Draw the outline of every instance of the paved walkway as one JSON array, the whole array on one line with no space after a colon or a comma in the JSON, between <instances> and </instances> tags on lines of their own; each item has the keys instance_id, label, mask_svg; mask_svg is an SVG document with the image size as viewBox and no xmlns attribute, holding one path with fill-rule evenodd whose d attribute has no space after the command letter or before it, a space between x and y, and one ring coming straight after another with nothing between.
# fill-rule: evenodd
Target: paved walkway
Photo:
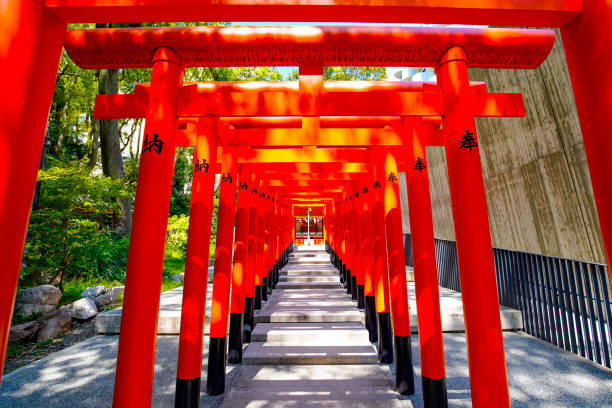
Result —
<instances>
[{"instance_id":1,"label":"paved walkway","mask_svg":"<svg viewBox=\"0 0 612 408\"><path fill-rule=\"evenodd\" d=\"M310 252L300 251L290 258L289 264L281 271L277 288L259 313L252 340L244 352L243 366L221 407L228 408L251 406L256 407L348 406L355 407L402 407L397 395L393 392L382 368L378 365L376 350L368 339L368 334L362 322L363 315L340 284L337 272L329 262L329 256L323 251Z\"/></svg>"},{"instance_id":2,"label":"paved walkway","mask_svg":"<svg viewBox=\"0 0 612 408\"><path fill-rule=\"evenodd\" d=\"M422 407L418 337L413 335L412 346L416 378L416 395L402 398L393 392L393 367L375 364L374 347L368 343L361 313L338 286L337 276L328 263L308 266L292 263L283 276L283 281L259 314L252 344L245 349L245 363L241 366L228 366L226 396L210 397L205 394L205 380L209 338L205 335L203 380L200 407L290 407L329 406ZM0 385L0 408L111 407L117 341L117 335L95 337L53 354L4 376ZM525 334L510 331L503 334L512 407L612 407L612 371ZM471 407L464 333L444 333L444 343L450 406ZM157 337L154 387L152 407L173 407L178 335L166 335ZM336 277L335 286L314 291L308 287L296 288L313 278L320 284L332 275ZM460 294L441 291L443 308L458 306Z\"/></svg>"}]
</instances>

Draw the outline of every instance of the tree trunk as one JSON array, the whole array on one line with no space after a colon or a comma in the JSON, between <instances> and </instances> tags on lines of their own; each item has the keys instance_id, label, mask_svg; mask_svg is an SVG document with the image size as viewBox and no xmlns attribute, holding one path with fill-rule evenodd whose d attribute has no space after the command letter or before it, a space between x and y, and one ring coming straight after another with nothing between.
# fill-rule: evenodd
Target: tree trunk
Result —
<instances>
[{"instance_id":1,"label":"tree trunk","mask_svg":"<svg viewBox=\"0 0 612 408\"><path fill-rule=\"evenodd\" d=\"M46 164L46 156L48 148L50 144L50 138L48 128L48 123L47 128L45 133L45 137L39 165L39 170L45 168ZM32 211L36 211L38 208L40 195L40 191L42 182L37 180L34 193L32 204Z\"/></svg>"},{"instance_id":2,"label":"tree trunk","mask_svg":"<svg viewBox=\"0 0 612 408\"><path fill-rule=\"evenodd\" d=\"M103 172L106 176L116 179L125 177L120 141L120 135L117 119L105 119L99 121L99 130L101 157ZM111 69L102 69L99 73L99 94L118 94L118 81L119 71ZM118 220L119 228L123 234L129 235L131 228L131 220L132 198L119 199L119 203L121 210L121 214Z\"/></svg>"},{"instance_id":3,"label":"tree trunk","mask_svg":"<svg viewBox=\"0 0 612 408\"><path fill-rule=\"evenodd\" d=\"M91 115L88 115L88 119L91 123L91 131L90 135L91 139L91 148L89 152L88 167L93 168L96 166L98 160L100 135L99 134L99 121L91 117Z\"/></svg>"}]
</instances>

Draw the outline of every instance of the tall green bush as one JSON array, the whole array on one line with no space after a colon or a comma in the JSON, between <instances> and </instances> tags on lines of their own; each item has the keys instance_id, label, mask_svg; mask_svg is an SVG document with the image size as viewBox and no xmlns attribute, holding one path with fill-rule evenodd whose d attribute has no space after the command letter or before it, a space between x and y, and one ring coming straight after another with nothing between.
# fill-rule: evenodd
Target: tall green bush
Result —
<instances>
[{"instance_id":1,"label":"tall green bush","mask_svg":"<svg viewBox=\"0 0 612 408\"><path fill-rule=\"evenodd\" d=\"M132 195L133 187L120 180L115 180L93 173L87 166L77 163L55 163L47 170L39 170L38 180L42 182L38 211L32 212L27 236L20 279L21 285L29 286L44 283L57 283L61 287L64 281L70 279L87 279L94 278L122 280L124 275L128 244L128 239L113 231L116 214L119 210L116 199Z\"/></svg>"}]
</instances>

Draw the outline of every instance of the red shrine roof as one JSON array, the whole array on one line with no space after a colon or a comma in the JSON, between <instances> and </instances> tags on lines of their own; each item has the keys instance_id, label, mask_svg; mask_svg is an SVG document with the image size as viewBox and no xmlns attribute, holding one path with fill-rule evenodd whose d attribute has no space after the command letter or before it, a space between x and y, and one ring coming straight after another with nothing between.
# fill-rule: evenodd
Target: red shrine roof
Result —
<instances>
[{"instance_id":1,"label":"red shrine roof","mask_svg":"<svg viewBox=\"0 0 612 408\"><path fill-rule=\"evenodd\" d=\"M78 66L91 69L108 68L151 68L153 52L160 47L168 47L178 54L186 66L296 66L303 62L320 61L326 66L436 66L445 51L454 46L462 47L467 53L470 67L487 68L509 68L530 69L539 66L546 58L553 46L555 36L552 30L486 28L412 27L286 26L264 27L227 26L223 27L179 27L72 30L67 32L64 45L69 55Z\"/></svg>"}]
</instances>

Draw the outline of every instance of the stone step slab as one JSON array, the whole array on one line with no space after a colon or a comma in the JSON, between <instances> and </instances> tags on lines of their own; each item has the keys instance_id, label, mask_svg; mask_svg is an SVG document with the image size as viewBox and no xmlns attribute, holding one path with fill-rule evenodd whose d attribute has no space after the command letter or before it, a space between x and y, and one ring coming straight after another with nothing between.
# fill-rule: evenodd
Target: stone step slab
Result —
<instances>
[{"instance_id":1,"label":"stone step slab","mask_svg":"<svg viewBox=\"0 0 612 408\"><path fill-rule=\"evenodd\" d=\"M377 353L372 345L337 345L332 342L327 345L304 345L300 342L290 343L292 342L282 343L276 342L272 343L264 342L251 342L244 352L243 357L243 364L248 365L301 365L305 364L314 365L376 364L378 362L377 357Z\"/></svg>"},{"instance_id":2,"label":"stone step slab","mask_svg":"<svg viewBox=\"0 0 612 408\"><path fill-rule=\"evenodd\" d=\"M289 259L311 259L313 258L330 260L330 255L326 253L301 253L289 257Z\"/></svg>"},{"instance_id":3,"label":"stone step slab","mask_svg":"<svg viewBox=\"0 0 612 408\"><path fill-rule=\"evenodd\" d=\"M277 284L277 289L320 289L318 290L327 289L335 289L342 288L342 284L338 281L334 282L280 282L280 280Z\"/></svg>"},{"instance_id":4,"label":"stone step slab","mask_svg":"<svg viewBox=\"0 0 612 408\"><path fill-rule=\"evenodd\" d=\"M401 404L382 368L377 365L341 365L337 366L315 365L295 365L290 367L275 365L266 366L258 365L242 365L233 382L231 389L223 400L222 408L248 407L285 408L320 407L393 408L405 406Z\"/></svg>"},{"instance_id":5,"label":"stone step slab","mask_svg":"<svg viewBox=\"0 0 612 408\"><path fill-rule=\"evenodd\" d=\"M321 276L332 275L338 279L339 279L339 275L337 270L333 269L291 269L289 270L283 270L279 272L279 277L288 276L302 276L306 275L313 276Z\"/></svg>"},{"instance_id":6,"label":"stone step slab","mask_svg":"<svg viewBox=\"0 0 612 408\"><path fill-rule=\"evenodd\" d=\"M356 307L357 303L349 298L345 299L327 300L313 300L315 301L304 299L289 299L275 298L268 301L269 308L309 308L339 307L352 308Z\"/></svg>"},{"instance_id":7,"label":"stone step slab","mask_svg":"<svg viewBox=\"0 0 612 408\"><path fill-rule=\"evenodd\" d=\"M305 308L293 308L282 308L274 309L268 308L262 309L256 319L257 323L304 323L308 322L312 323L355 322L362 322L363 314L357 308L337 307L331 307L309 310Z\"/></svg>"},{"instance_id":8,"label":"stone step slab","mask_svg":"<svg viewBox=\"0 0 612 408\"><path fill-rule=\"evenodd\" d=\"M350 322L348 323L261 323L256 325L252 333L251 340L255 342L302 342L305 344L324 344L332 340L344 344L355 344L368 345L369 341L368 334L363 324Z\"/></svg>"},{"instance_id":9,"label":"stone step slab","mask_svg":"<svg viewBox=\"0 0 612 408\"><path fill-rule=\"evenodd\" d=\"M339 282L339 277L336 275L279 275L279 282Z\"/></svg>"},{"instance_id":10,"label":"stone step slab","mask_svg":"<svg viewBox=\"0 0 612 408\"><path fill-rule=\"evenodd\" d=\"M298 260L290 259L288 263L289 268L290 267L294 265L330 265L329 260L327 259L320 259L322 260L314 259L310 259Z\"/></svg>"}]
</instances>

